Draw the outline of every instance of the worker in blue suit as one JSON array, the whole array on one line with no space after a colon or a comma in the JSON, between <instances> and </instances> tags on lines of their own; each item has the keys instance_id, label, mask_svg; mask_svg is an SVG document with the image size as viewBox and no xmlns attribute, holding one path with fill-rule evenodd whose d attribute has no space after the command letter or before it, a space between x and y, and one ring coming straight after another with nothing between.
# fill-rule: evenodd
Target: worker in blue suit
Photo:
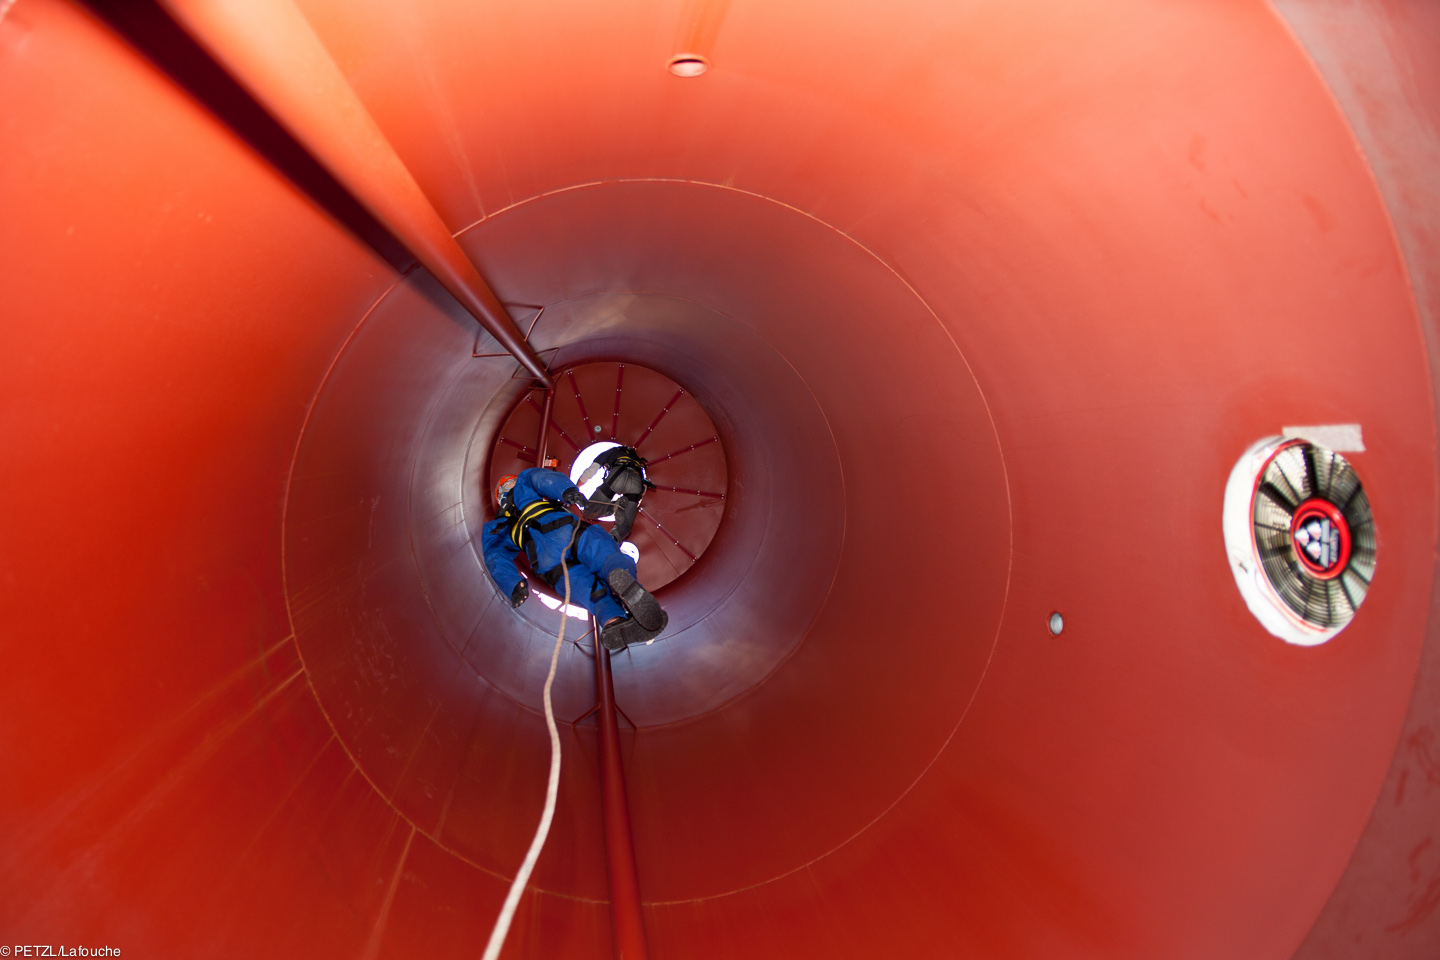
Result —
<instances>
[{"instance_id":1,"label":"worker in blue suit","mask_svg":"<svg viewBox=\"0 0 1440 960\"><path fill-rule=\"evenodd\" d=\"M568 567L571 602L585 607L602 626L600 640L607 649L618 650L633 642L652 640L664 630L669 618L655 599L636 579L636 562L621 552L615 539L599 527L581 520L567 508L589 504L576 486L564 475L548 469L532 468L501 479L495 491L498 516L483 527L482 544L486 567L495 583L517 609L529 597L529 585L514 563L523 550L532 571L563 596L562 556Z\"/></svg>"}]
</instances>

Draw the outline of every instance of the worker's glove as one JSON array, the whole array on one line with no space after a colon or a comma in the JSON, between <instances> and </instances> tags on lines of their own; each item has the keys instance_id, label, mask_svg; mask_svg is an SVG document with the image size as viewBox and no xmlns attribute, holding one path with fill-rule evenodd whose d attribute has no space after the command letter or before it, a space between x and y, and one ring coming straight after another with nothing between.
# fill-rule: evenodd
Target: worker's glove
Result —
<instances>
[{"instance_id":1,"label":"worker's glove","mask_svg":"<svg viewBox=\"0 0 1440 960\"><path fill-rule=\"evenodd\" d=\"M568 505L583 505L588 502L578 489L572 486L564 491L561 496L562 502Z\"/></svg>"},{"instance_id":2,"label":"worker's glove","mask_svg":"<svg viewBox=\"0 0 1440 960\"><path fill-rule=\"evenodd\" d=\"M521 579L512 591L510 597L512 608L517 608L523 604L528 598L530 592L527 580Z\"/></svg>"}]
</instances>

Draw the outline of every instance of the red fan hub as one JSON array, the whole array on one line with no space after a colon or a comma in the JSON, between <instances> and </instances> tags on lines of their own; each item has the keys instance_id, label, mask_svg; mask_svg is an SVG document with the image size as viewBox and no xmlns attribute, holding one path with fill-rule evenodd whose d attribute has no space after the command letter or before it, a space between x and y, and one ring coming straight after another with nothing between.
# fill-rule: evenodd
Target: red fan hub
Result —
<instances>
[{"instance_id":1,"label":"red fan hub","mask_svg":"<svg viewBox=\"0 0 1440 960\"><path fill-rule=\"evenodd\" d=\"M1293 516L1290 533L1295 555L1307 573L1318 579L1329 580L1339 576L1347 565L1351 552L1351 537L1349 526L1339 508L1325 499L1313 498L1300 504Z\"/></svg>"}]
</instances>

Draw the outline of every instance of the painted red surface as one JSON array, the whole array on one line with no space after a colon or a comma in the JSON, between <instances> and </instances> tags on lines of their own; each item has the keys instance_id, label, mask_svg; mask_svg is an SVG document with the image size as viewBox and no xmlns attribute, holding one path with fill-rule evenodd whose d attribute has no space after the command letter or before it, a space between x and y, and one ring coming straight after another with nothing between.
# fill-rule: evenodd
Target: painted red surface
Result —
<instances>
[{"instance_id":1,"label":"painted red surface","mask_svg":"<svg viewBox=\"0 0 1440 960\"><path fill-rule=\"evenodd\" d=\"M1435 170L1440 163L1440 59L1435 56L1440 30L1440 6L1411 0L1337 0L1308 4L1285 1L1277 4L1332 89L1370 163L1389 210L1416 299L1426 346L1434 358L1440 334L1440 204L1434 203ZM1435 849L1436 810L1440 808L1440 753L1434 738L1440 727L1440 643L1435 642L1439 591L1432 586L1429 632L1404 727L1380 797L1343 878L1296 956L1296 960L1329 960L1380 955L1398 960L1431 960L1440 944L1440 850ZM1440 381L1431 373L1431 391L1440 389Z\"/></svg>"},{"instance_id":2,"label":"painted red surface","mask_svg":"<svg viewBox=\"0 0 1440 960\"><path fill-rule=\"evenodd\" d=\"M727 454L727 511L704 558L662 593L673 625L660 642L615 658L622 737L648 940L654 957L1290 957L1308 934L1332 957L1410 899L1357 899L1359 916L1317 915L1372 842L1412 850L1435 822L1411 818L1386 834L1371 818L1401 741L1433 599L1437 482L1427 303L1414 297L1404 228L1330 92L1286 25L1263 3L679 4L307 3L300 5L397 151L503 302L547 305L531 339L554 366L624 358L681 382L712 417ZM131 956L471 956L478 952L539 814L547 756L538 698L555 615L532 603L513 613L487 582L471 543L484 514L487 443L527 386L506 358L475 358L476 325L421 272L399 276L84 9L56 0L17 0L0 19L0 247L4 281L0 347L0 652L0 937L7 943L111 944ZM1368 450L1351 458L1370 496L1380 537L1377 580L1354 623L1322 648L1291 648L1266 635L1235 592L1220 536L1221 492L1239 452L1287 424L1361 423ZM506 955L605 957L610 940L594 731L568 727L558 815ZM594 704L591 664L569 647L555 691L562 721ZM682 49L712 62L703 78L676 79L664 64ZM1392 938L1427 935L1424 915Z\"/></svg>"}]
</instances>

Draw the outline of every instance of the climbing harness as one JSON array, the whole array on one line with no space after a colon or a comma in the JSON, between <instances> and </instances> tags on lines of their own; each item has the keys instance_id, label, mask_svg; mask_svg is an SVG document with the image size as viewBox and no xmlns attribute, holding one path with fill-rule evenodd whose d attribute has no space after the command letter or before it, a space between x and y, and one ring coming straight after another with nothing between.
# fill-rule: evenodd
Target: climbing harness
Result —
<instances>
[{"instance_id":1,"label":"climbing harness","mask_svg":"<svg viewBox=\"0 0 1440 960\"><path fill-rule=\"evenodd\" d=\"M532 502L522 510L516 510L511 499L502 508L502 515L513 518L509 534L512 545L524 552L532 570L553 588L558 581L563 567L569 563L578 563L578 540L580 531L589 524L579 519L559 504L553 501L543 499ZM549 533L567 524L575 525L570 538L570 544L562 558L562 565L553 568L547 573L540 572L534 535ZM553 515L554 519L541 523L541 518Z\"/></svg>"},{"instance_id":2,"label":"climbing harness","mask_svg":"<svg viewBox=\"0 0 1440 960\"><path fill-rule=\"evenodd\" d=\"M509 536L516 549L525 549L535 533L549 533L566 523L577 519L557 503L544 499L539 499L526 506L523 510L515 511L513 502L505 516L514 517ZM540 517L553 513L560 515L551 522L541 524L537 523Z\"/></svg>"},{"instance_id":3,"label":"climbing harness","mask_svg":"<svg viewBox=\"0 0 1440 960\"><path fill-rule=\"evenodd\" d=\"M613 488L614 481L620 478L628 470L634 470L640 478L644 489L654 489L655 485L648 480L645 471L648 461L638 456L630 447L620 447L613 459L606 463L603 454L596 458L596 463L605 467L607 471L606 478L597 489L595 500L610 500L615 498L616 492Z\"/></svg>"}]
</instances>

